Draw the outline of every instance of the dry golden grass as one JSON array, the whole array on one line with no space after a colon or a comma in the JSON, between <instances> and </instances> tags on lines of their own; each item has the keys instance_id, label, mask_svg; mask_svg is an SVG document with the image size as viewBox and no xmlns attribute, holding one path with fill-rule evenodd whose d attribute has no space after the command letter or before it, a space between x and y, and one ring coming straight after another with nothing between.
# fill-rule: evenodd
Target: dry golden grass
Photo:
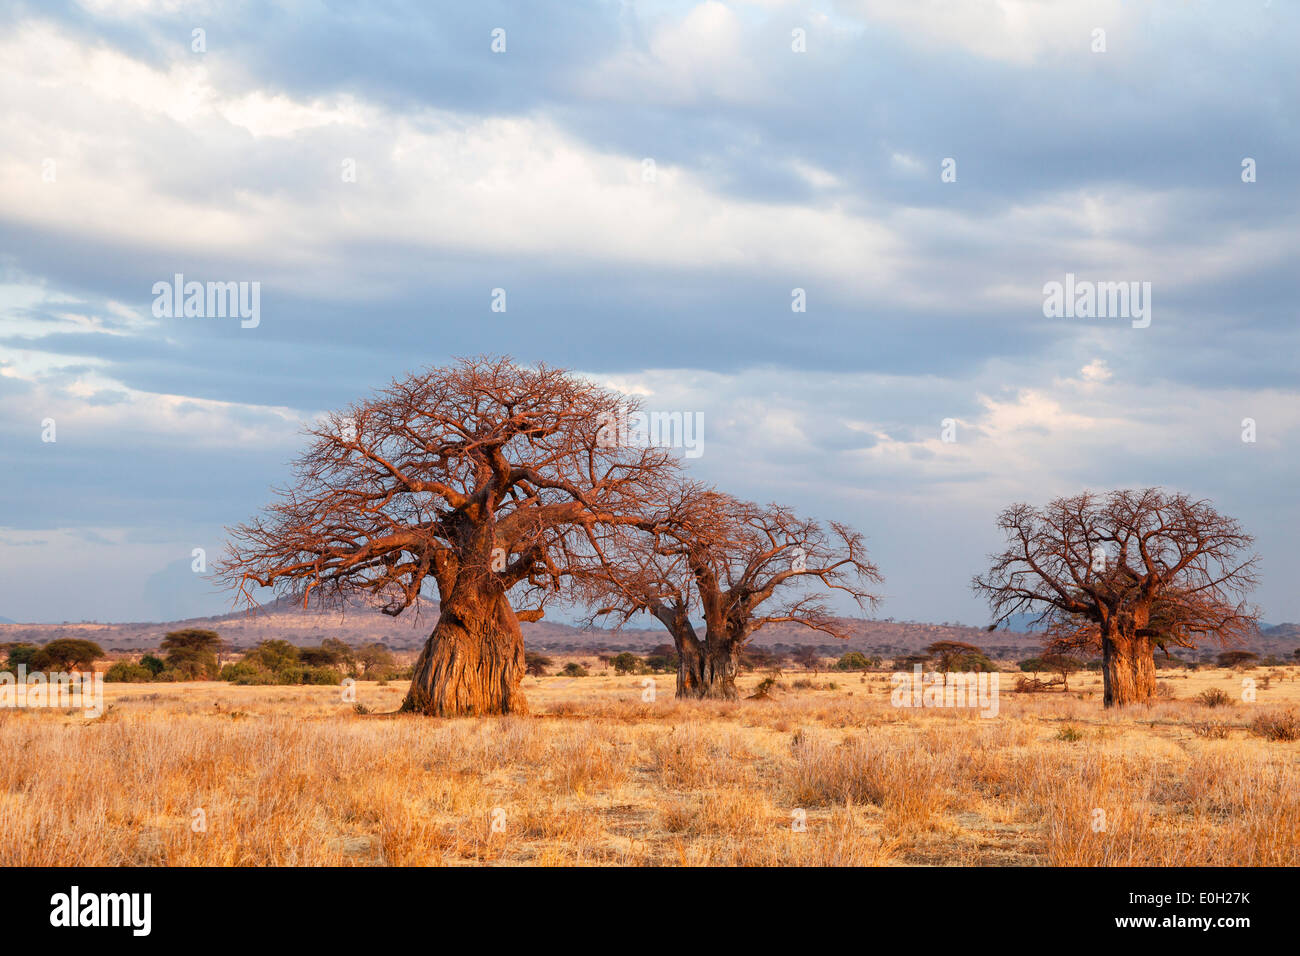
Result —
<instances>
[{"instance_id":1,"label":"dry golden grass","mask_svg":"<svg viewBox=\"0 0 1300 956\"><path fill-rule=\"evenodd\" d=\"M222 684L106 685L108 710L98 721L60 710L0 711L0 865L436 865L440 864L817 865L998 864L1125 865L1300 864L1300 743L1260 737L1260 714L1283 714L1300 704L1300 669L1256 671L1258 701L1241 703L1241 677L1224 671L1160 673L1173 698L1121 713L1103 712L1095 675L1074 678L1072 694L1016 694L1005 674L998 718L984 720L971 711L894 709L888 675L820 675L797 691L787 675L772 700L682 704L672 699L672 676L658 677L658 701L642 701L642 677L528 678L532 717L452 720L358 714L329 687L239 687ZM394 711L406 687L360 684L356 698L374 711ZM1217 686L1237 703L1209 708L1194 698Z\"/></svg>"}]
</instances>

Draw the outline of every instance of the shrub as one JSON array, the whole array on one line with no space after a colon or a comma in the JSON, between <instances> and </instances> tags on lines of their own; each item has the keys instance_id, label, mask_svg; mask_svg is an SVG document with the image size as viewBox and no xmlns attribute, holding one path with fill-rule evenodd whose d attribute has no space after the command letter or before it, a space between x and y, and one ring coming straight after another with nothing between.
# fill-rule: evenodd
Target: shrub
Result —
<instances>
[{"instance_id":1,"label":"shrub","mask_svg":"<svg viewBox=\"0 0 1300 956\"><path fill-rule=\"evenodd\" d=\"M377 642L362 647L356 654L356 661L361 666L364 678L384 680L391 678L388 672L395 664L395 659L384 643Z\"/></svg>"},{"instance_id":2,"label":"shrub","mask_svg":"<svg viewBox=\"0 0 1300 956\"><path fill-rule=\"evenodd\" d=\"M341 662L341 653L332 647L321 646L317 647L304 647L299 649L299 659L305 664L315 667L328 667L336 665Z\"/></svg>"},{"instance_id":3,"label":"shrub","mask_svg":"<svg viewBox=\"0 0 1300 956\"><path fill-rule=\"evenodd\" d=\"M1035 693L1044 692L1055 686L1054 682L1041 680L1037 678L1022 675L1017 680L1015 687L1016 691L1022 693Z\"/></svg>"},{"instance_id":4,"label":"shrub","mask_svg":"<svg viewBox=\"0 0 1300 956\"><path fill-rule=\"evenodd\" d=\"M1221 721L1204 721L1192 725L1193 732L1198 736L1210 739L1224 739L1228 737L1231 726Z\"/></svg>"},{"instance_id":5,"label":"shrub","mask_svg":"<svg viewBox=\"0 0 1300 956\"><path fill-rule=\"evenodd\" d=\"M131 683L146 682L151 682L155 675L150 669L139 664L127 661L118 661L109 667L104 677L105 682L127 682Z\"/></svg>"},{"instance_id":6,"label":"shrub","mask_svg":"<svg viewBox=\"0 0 1300 956\"><path fill-rule=\"evenodd\" d=\"M837 670L846 671L866 671L871 665L870 660L862 653L858 651L850 651L841 656L835 665Z\"/></svg>"},{"instance_id":7,"label":"shrub","mask_svg":"<svg viewBox=\"0 0 1300 956\"><path fill-rule=\"evenodd\" d=\"M588 670L583 666L575 662L568 662L560 673L564 676L573 677L584 677L588 676Z\"/></svg>"},{"instance_id":8,"label":"shrub","mask_svg":"<svg viewBox=\"0 0 1300 956\"><path fill-rule=\"evenodd\" d=\"M342 684L342 675L337 669L331 666L309 666L301 669L302 673L301 683L310 685L329 686L336 686Z\"/></svg>"},{"instance_id":9,"label":"shrub","mask_svg":"<svg viewBox=\"0 0 1300 956\"><path fill-rule=\"evenodd\" d=\"M1230 695L1220 688L1212 688L1201 693L1196 696L1197 702L1206 707L1213 708L1226 706L1230 706L1234 703Z\"/></svg>"},{"instance_id":10,"label":"shrub","mask_svg":"<svg viewBox=\"0 0 1300 956\"><path fill-rule=\"evenodd\" d=\"M237 662L225 665L221 670L220 679L241 685L263 685L275 683L272 673L249 660L242 660Z\"/></svg>"},{"instance_id":11,"label":"shrub","mask_svg":"<svg viewBox=\"0 0 1300 956\"><path fill-rule=\"evenodd\" d=\"M269 671L273 672L291 667L297 664L299 659L298 649L289 642L282 640L264 640L255 648L246 655L243 660L248 663L258 665Z\"/></svg>"},{"instance_id":12,"label":"shrub","mask_svg":"<svg viewBox=\"0 0 1300 956\"><path fill-rule=\"evenodd\" d=\"M547 668L551 667L553 663L552 659L536 652L525 651L525 671L528 675L537 677L545 676Z\"/></svg>"},{"instance_id":13,"label":"shrub","mask_svg":"<svg viewBox=\"0 0 1300 956\"><path fill-rule=\"evenodd\" d=\"M15 670L21 665L26 665L31 671L33 659L40 649L35 645L24 643L15 643L8 648L7 665L8 669Z\"/></svg>"},{"instance_id":14,"label":"shrub","mask_svg":"<svg viewBox=\"0 0 1300 956\"><path fill-rule=\"evenodd\" d=\"M1285 742L1300 739L1300 715L1294 709L1261 714L1254 718L1249 725L1251 732L1270 741Z\"/></svg>"},{"instance_id":15,"label":"shrub","mask_svg":"<svg viewBox=\"0 0 1300 956\"><path fill-rule=\"evenodd\" d=\"M145 654L138 663L149 670L154 677L163 671L166 666L164 661L158 657L152 654Z\"/></svg>"},{"instance_id":16,"label":"shrub","mask_svg":"<svg viewBox=\"0 0 1300 956\"><path fill-rule=\"evenodd\" d=\"M782 656L764 648L749 645L745 645L740 650L738 657L738 663L741 668L750 671L758 669L779 670L782 662Z\"/></svg>"},{"instance_id":17,"label":"shrub","mask_svg":"<svg viewBox=\"0 0 1300 956\"><path fill-rule=\"evenodd\" d=\"M960 655L954 658L952 670L960 672L991 672L997 670L996 666L983 652L975 652L970 654Z\"/></svg>"},{"instance_id":18,"label":"shrub","mask_svg":"<svg viewBox=\"0 0 1300 956\"><path fill-rule=\"evenodd\" d=\"M679 660L677 654L673 653L671 654L650 654L645 659L646 666L654 673L661 673L676 672Z\"/></svg>"},{"instance_id":19,"label":"shrub","mask_svg":"<svg viewBox=\"0 0 1300 956\"><path fill-rule=\"evenodd\" d=\"M1256 666L1258 659L1258 655L1252 652L1237 650L1223 652L1217 655L1216 660L1217 666L1225 668L1252 668Z\"/></svg>"},{"instance_id":20,"label":"shrub","mask_svg":"<svg viewBox=\"0 0 1300 956\"><path fill-rule=\"evenodd\" d=\"M220 678L241 685L310 685L333 686L340 685L344 677L337 668L328 666L293 665L271 671L248 659L224 666Z\"/></svg>"},{"instance_id":21,"label":"shrub","mask_svg":"<svg viewBox=\"0 0 1300 956\"><path fill-rule=\"evenodd\" d=\"M642 660L631 652L622 652L613 658L611 662L616 674L620 675L641 673L644 667Z\"/></svg>"},{"instance_id":22,"label":"shrub","mask_svg":"<svg viewBox=\"0 0 1300 956\"><path fill-rule=\"evenodd\" d=\"M1072 725L1066 725L1058 730L1055 739L1070 742L1076 742L1083 738L1083 733Z\"/></svg>"}]
</instances>

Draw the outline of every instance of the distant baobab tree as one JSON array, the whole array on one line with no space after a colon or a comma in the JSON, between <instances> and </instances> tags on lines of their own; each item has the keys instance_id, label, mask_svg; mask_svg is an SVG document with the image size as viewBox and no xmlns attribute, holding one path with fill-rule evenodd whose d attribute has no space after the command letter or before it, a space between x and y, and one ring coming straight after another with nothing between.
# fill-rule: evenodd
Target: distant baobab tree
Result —
<instances>
[{"instance_id":1,"label":"distant baobab tree","mask_svg":"<svg viewBox=\"0 0 1300 956\"><path fill-rule=\"evenodd\" d=\"M1002 511L997 523L1008 539L1007 549L991 557L991 570L973 580L973 588L988 599L997 625L1024 611L1038 611L1037 622L1048 626L1048 647L1058 650L1085 648L1101 651L1105 707L1150 701L1155 692L1154 650L1170 646L1193 647L1206 640L1233 644L1255 630L1258 615L1244 604L1244 596L1255 586L1257 557L1247 552L1253 540L1236 521L1217 512L1208 502L1152 488L1140 491L1123 490L1055 499L1042 509L1019 503Z\"/></svg>"},{"instance_id":2,"label":"distant baobab tree","mask_svg":"<svg viewBox=\"0 0 1300 956\"><path fill-rule=\"evenodd\" d=\"M252 600L250 584L335 602L355 594L380 603L384 612L395 616L416 603L425 582L432 581L441 603L437 622L418 659L403 710L441 716L526 712L520 685L526 665L519 620L536 620L562 578L565 536L575 530L641 519L647 503L661 496L657 486L678 467L675 457L661 449L611 445L600 432L602 425L635 412L636 403L566 372L544 366L525 368L503 358L480 357L413 374L309 430L312 444L294 465L295 480L261 518L233 529L230 552L219 568L221 577ZM538 606L516 613L509 596L533 599Z\"/></svg>"},{"instance_id":3,"label":"distant baobab tree","mask_svg":"<svg viewBox=\"0 0 1300 956\"><path fill-rule=\"evenodd\" d=\"M825 526L777 505L759 506L693 483L680 485L666 507L644 521L617 526L590 538L597 561L576 577L577 589L597 609L592 618L615 614L623 623L641 611L650 613L669 630L678 651L677 697L736 699L735 681L741 649L761 627L787 621L839 638L848 637L824 604L825 591L843 592L865 610L878 600L865 587L881 580L878 570L867 558L863 537L847 525L832 522ZM691 617L703 622L702 636Z\"/></svg>"}]
</instances>

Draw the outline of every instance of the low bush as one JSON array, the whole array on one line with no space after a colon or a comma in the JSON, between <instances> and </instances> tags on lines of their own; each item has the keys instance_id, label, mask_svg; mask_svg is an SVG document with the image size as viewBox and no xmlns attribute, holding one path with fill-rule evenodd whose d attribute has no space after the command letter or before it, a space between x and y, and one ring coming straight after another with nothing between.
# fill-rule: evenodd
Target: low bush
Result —
<instances>
[{"instance_id":1,"label":"low bush","mask_svg":"<svg viewBox=\"0 0 1300 956\"><path fill-rule=\"evenodd\" d=\"M1274 742L1288 742L1300 739L1300 715L1294 710L1285 710L1260 714L1253 719L1249 726L1251 733Z\"/></svg>"},{"instance_id":2,"label":"low bush","mask_svg":"<svg viewBox=\"0 0 1300 956\"><path fill-rule=\"evenodd\" d=\"M1220 688L1212 688L1201 693L1196 696L1196 701L1204 706L1212 708L1231 706L1233 701L1230 695Z\"/></svg>"},{"instance_id":3,"label":"low bush","mask_svg":"<svg viewBox=\"0 0 1300 956\"><path fill-rule=\"evenodd\" d=\"M137 663L126 661L118 661L109 667L104 676L105 682L126 682L130 683L153 682L155 674L150 669Z\"/></svg>"}]
</instances>

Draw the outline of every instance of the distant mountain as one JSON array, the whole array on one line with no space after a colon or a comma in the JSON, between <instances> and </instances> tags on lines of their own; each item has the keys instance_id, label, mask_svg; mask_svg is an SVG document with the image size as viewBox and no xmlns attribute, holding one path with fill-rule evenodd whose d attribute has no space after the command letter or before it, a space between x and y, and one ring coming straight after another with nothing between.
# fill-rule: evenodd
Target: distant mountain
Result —
<instances>
[{"instance_id":1,"label":"distant mountain","mask_svg":"<svg viewBox=\"0 0 1300 956\"><path fill-rule=\"evenodd\" d=\"M0 624L0 642L25 641L40 644L59 637L80 637L96 641L106 649L138 650L157 647L166 632L184 627L216 629L232 647L251 647L266 639L283 639L300 646L318 643L332 636L356 645L380 641L395 649L418 649L428 637L437 619L437 603L426 601L395 618L363 605L340 610L304 609L297 600L282 598L252 610L171 622L110 624L89 622L62 624ZM839 642L825 634L789 624L772 625L759 632L754 642L766 647L816 645L839 650L857 649L888 653L912 653L937 640L964 640L996 653L1016 653L1036 645L1036 637L1004 631L988 634L982 629L963 625L841 619L841 625L851 636L847 642ZM672 641L666 631L658 626L621 629L586 629L546 620L520 624L527 646L541 650L587 652L624 649L642 651Z\"/></svg>"},{"instance_id":2,"label":"distant mountain","mask_svg":"<svg viewBox=\"0 0 1300 956\"><path fill-rule=\"evenodd\" d=\"M0 624L10 624L17 623L12 620L5 617L0 617Z\"/></svg>"},{"instance_id":3,"label":"distant mountain","mask_svg":"<svg viewBox=\"0 0 1300 956\"><path fill-rule=\"evenodd\" d=\"M252 610L172 622L115 624L81 623L59 625L0 623L0 642L26 641L40 644L59 637L79 637L97 641L104 649L138 650L157 647L166 632L184 627L215 629L234 648L249 648L266 639L283 639L300 646L315 644L333 636L356 646L379 641L398 651L420 649L437 621L437 603L426 601L395 618L363 605L342 610L304 609L297 600L282 598ZM850 637L842 642L822 633L788 623L767 626L753 638L756 646L790 649L807 644L824 648L827 654L858 650L886 657L912 654L939 640L964 641L1004 659L1027 656L1040 648L1041 634L1010 630L988 631L984 628L959 624L841 618L838 623ZM658 626L621 629L586 629L545 619L520 625L529 649L578 653L629 650L641 652L672 642L666 630ZM1258 653L1290 657L1300 642L1300 624L1269 625L1246 647Z\"/></svg>"}]
</instances>

